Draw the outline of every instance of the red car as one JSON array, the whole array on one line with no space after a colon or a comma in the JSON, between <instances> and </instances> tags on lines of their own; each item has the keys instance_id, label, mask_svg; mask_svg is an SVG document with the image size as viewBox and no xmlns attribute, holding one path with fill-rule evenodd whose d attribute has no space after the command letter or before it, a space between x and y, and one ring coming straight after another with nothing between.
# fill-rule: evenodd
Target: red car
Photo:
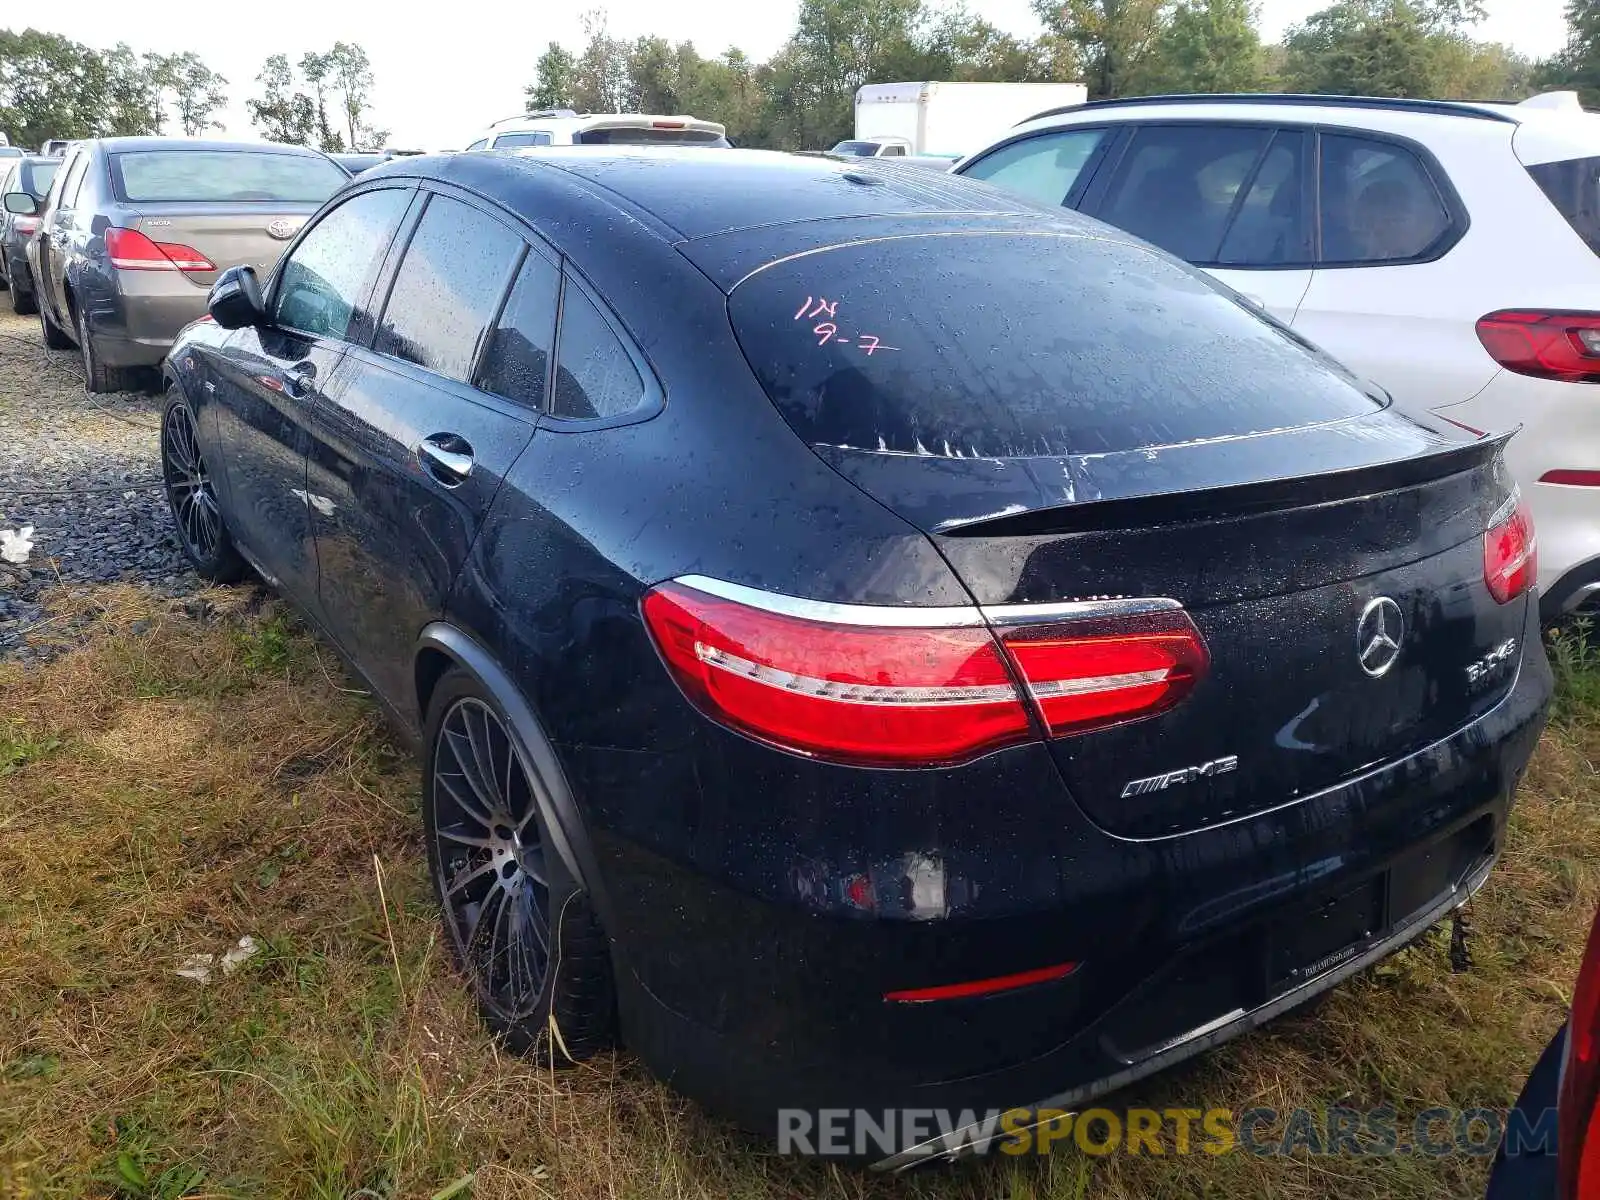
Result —
<instances>
[{"instance_id":1,"label":"red car","mask_svg":"<svg viewBox=\"0 0 1600 1200\"><path fill-rule=\"evenodd\" d=\"M1534 1068L1507 1123L1507 1132L1494 1167L1487 1194L1489 1200L1600 1200L1600 917L1598 913L1590 932L1568 1021L1552 1040ZM1542 1135L1549 1128L1546 1114L1555 1111L1555 1147Z\"/></svg>"}]
</instances>

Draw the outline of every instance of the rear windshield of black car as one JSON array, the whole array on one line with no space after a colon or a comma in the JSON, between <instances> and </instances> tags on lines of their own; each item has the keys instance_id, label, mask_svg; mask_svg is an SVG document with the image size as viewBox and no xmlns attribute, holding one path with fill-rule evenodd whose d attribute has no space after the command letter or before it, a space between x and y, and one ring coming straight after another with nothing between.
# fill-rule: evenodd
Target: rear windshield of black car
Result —
<instances>
[{"instance_id":1,"label":"rear windshield of black car","mask_svg":"<svg viewBox=\"0 0 1600 1200\"><path fill-rule=\"evenodd\" d=\"M574 134L574 144L591 145L680 145L719 148L727 148L729 144L725 137L712 131L690 129L609 127L590 129Z\"/></svg>"},{"instance_id":2,"label":"rear windshield of black car","mask_svg":"<svg viewBox=\"0 0 1600 1200\"><path fill-rule=\"evenodd\" d=\"M1526 169L1553 205L1594 252L1600 253L1600 157L1585 157L1532 165Z\"/></svg>"},{"instance_id":3,"label":"rear windshield of black car","mask_svg":"<svg viewBox=\"0 0 1600 1200\"><path fill-rule=\"evenodd\" d=\"M1122 452L1304 426L1370 413L1382 405L1332 361L1179 263L1139 247L1070 234L999 233L901 237L847 245L780 260L741 282L729 298L732 319L743 349L764 389L799 435L813 445L913 455L1000 458Z\"/></svg>"},{"instance_id":4,"label":"rear windshield of black car","mask_svg":"<svg viewBox=\"0 0 1600 1200\"><path fill-rule=\"evenodd\" d=\"M130 203L183 202L266 202L319 204L350 178L333 161L309 155L240 151L176 151L133 151L110 156L112 182L118 199Z\"/></svg>"}]
</instances>

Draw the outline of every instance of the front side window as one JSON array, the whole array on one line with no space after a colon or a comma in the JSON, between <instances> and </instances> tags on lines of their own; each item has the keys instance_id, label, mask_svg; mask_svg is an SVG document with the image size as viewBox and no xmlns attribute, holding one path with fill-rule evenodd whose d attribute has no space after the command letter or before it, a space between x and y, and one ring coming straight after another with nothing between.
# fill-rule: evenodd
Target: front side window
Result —
<instances>
[{"instance_id":1,"label":"front side window","mask_svg":"<svg viewBox=\"0 0 1600 1200\"><path fill-rule=\"evenodd\" d=\"M26 189L38 199L42 200L48 193L56 176L60 164L55 162L33 164L25 176L32 184ZM19 167L19 183L24 176L23 169Z\"/></svg>"},{"instance_id":2,"label":"front side window","mask_svg":"<svg viewBox=\"0 0 1600 1200\"><path fill-rule=\"evenodd\" d=\"M1101 129L1074 129L1043 134L1003 146L972 165L962 174L986 181L1034 201L1051 206L1064 204L1079 176L1107 133Z\"/></svg>"},{"instance_id":3,"label":"front side window","mask_svg":"<svg viewBox=\"0 0 1600 1200\"><path fill-rule=\"evenodd\" d=\"M353 322L410 201L411 193L403 189L383 189L355 195L324 216L304 237L279 269L275 315L276 324L311 335L342 340L348 336Z\"/></svg>"},{"instance_id":4,"label":"front side window","mask_svg":"<svg viewBox=\"0 0 1600 1200\"><path fill-rule=\"evenodd\" d=\"M552 135L547 132L528 131L501 134L496 138L494 148L499 149L512 148L524 146L549 146L553 143Z\"/></svg>"},{"instance_id":5,"label":"front side window","mask_svg":"<svg viewBox=\"0 0 1600 1200\"><path fill-rule=\"evenodd\" d=\"M89 157L88 153L79 151L67 167L63 186L60 196L61 207L70 209L75 205Z\"/></svg>"},{"instance_id":6,"label":"front side window","mask_svg":"<svg viewBox=\"0 0 1600 1200\"><path fill-rule=\"evenodd\" d=\"M479 139L468 146L466 149L469 152L482 150L486 148L488 143L488 139Z\"/></svg>"},{"instance_id":7,"label":"front side window","mask_svg":"<svg viewBox=\"0 0 1600 1200\"><path fill-rule=\"evenodd\" d=\"M1406 148L1392 143L1351 136L1327 134L1322 137L1320 187L1322 211L1321 261L1326 264L1378 264L1411 260L1427 255L1441 244L1452 229L1451 215L1421 161Z\"/></svg>"},{"instance_id":8,"label":"front side window","mask_svg":"<svg viewBox=\"0 0 1600 1200\"><path fill-rule=\"evenodd\" d=\"M380 322L374 348L462 382L469 381L479 347L524 246L523 240L504 224L473 207L448 197L432 196L401 263Z\"/></svg>"},{"instance_id":9,"label":"front side window","mask_svg":"<svg viewBox=\"0 0 1600 1200\"><path fill-rule=\"evenodd\" d=\"M544 405L561 282L560 270L537 252L528 252L486 348L477 387L538 410Z\"/></svg>"},{"instance_id":10,"label":"front side window","mask_svg":"<svg viewBox=\"0 0 1600 1200\"><path fill-rule=\"evenodd\" d=\"M565 286L558 351L558 370L550 411L553 416L568 419L601 419L622 416L640 407L645 397L644 384L628 352L613 329L583 290L569 281Z\"/></svg>"},{"instance_id":11,"label":"front side window","mask_svg":"<svg viewBox=\"0 0 1600 1200\"><path fill-rule=\"evenodd\" d=\"M904 147L897 145L886 145L880 155L886 157L890 157L905 156L905 151Z\"/></svg>"},{"instance_id":12,"label":"front side window","mask_svg":"<svg viewBox=\"0 0 1600 1200\"><path fill-rule=\"evenodd\" d=\"M1122 157L1100 209L1094 215L1193 263L1214 263L1238 195L1272 137L1272 129L1262 127L1186 125L1140 127Z\"/></svg>"}]
</instances>

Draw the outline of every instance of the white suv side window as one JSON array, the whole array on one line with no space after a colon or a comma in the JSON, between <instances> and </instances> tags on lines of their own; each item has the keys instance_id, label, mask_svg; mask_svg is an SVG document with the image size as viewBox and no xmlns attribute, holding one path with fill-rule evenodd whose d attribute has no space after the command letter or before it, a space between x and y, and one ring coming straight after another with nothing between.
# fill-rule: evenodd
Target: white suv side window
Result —
<instances>
[{"instance_id":1,"label":"white suv side window","mask_svg":"<svg viewBox=\"0 0 1600 1200\"><path fill-rule=\"evenodd\" d=\"M1324 265L1402 262L1424 257L1450 233L1453 224L1450 213L1422 162L1404 147L1388 142L1354 136L1323 134L1321 155L1322 261Z\"/></svg>"}]
</instances>

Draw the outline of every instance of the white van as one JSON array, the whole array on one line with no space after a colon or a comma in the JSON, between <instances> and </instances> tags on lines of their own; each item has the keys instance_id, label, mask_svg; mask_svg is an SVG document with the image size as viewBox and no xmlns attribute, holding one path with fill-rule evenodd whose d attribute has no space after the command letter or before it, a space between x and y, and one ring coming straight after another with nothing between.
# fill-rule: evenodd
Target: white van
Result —
<instances>
[{"instance_id":1,"label":"white van","mask_svg":"<svg viewBox=\"0 0 1600 1200\"><path fill-rule=\"evenodd\" d=\"M465 148L470 151L530 146L609 145L676 145L719 148L729 148L724 125L686 115L620 114L579 114L571 110L561 109L526 113L494 122L483 136Z\"/></svg>"}]
</instances>

